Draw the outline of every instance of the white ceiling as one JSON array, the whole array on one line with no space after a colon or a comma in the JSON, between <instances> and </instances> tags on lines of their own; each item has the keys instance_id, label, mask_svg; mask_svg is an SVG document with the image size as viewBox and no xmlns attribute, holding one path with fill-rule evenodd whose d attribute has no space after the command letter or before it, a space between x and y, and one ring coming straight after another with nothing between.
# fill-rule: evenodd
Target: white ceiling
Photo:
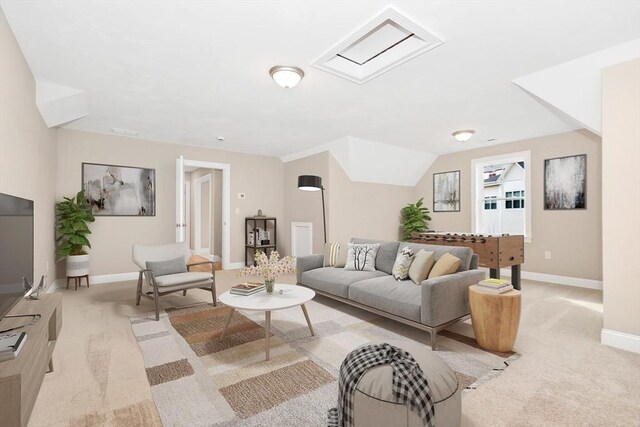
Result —
<instances>
[{"instance_id":1,"label":"white ceiling","mask_svg":"<svg viewBox=\"0 0 640 427\"><path fill-rule=\"evenodd\" d=\"M36 79L83 90L88 97L88 115L65 127L108 133L114 127L139 131L139 138L282 156L348 136L439 154L571 130L581 126L541 104L512 83L512 79L640 37L640 1L632 1L373 1L210 2L202 1L12 1L0 2ZM391 4L446 43L361 86L309 66L316 58ZM270 79L267 71L276 64L301 66L306 74L298 88L283 90ZM455 129L477 129L472 142L458 143L449 136ZM222 143L215 141L220 134L226 138ZM495 137L494 143L482 142Z\"/></svg>"}]
</instances>

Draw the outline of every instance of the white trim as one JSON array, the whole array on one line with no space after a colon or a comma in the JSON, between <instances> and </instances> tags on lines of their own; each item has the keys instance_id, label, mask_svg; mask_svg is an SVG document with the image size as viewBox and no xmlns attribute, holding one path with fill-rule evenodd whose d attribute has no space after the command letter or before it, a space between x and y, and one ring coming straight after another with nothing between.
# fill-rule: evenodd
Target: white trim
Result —
<instances>
[{"instance_id":1,"label":"white trim","mask_svg":"<svg viewBox=\"0 0 640 427\"><path fill-rule=\"evenodd\" d=\"M191 218L191 184L190 180L184 180L184 195L185 199L184 203L185 207L185 225L186 223L185 232L185 240L190 248L193 248L193 243L191 240L191 234L192 229Z\"/></svg>"},{"instance_id":2,"label":"white trim","mask_svg":"<svg viewBox=\"0 0 640 427\"><path fill-rule=\"evenodd\" d=\"M503 163L525 161L525 166L524 170L525 176L525 222L526 226L525 235L525 243L531 243L532 239L532 211L531 172L532 168L531 159L531 151L521 151L474 159L471 160L471 193L470 197L472 209L471 210L471 224L473 233L482 233L479 229L479 219L481 215L481 202L483 191L483 181L478 179L478 168L497 163Z\"/></svg>"},{"instance_id":3,"label":"white trim","mask_svg":"<svg viewBox=\"0 0 640 427\"><path fill-rule=\"evenodd\" d=\"M125 273L121 273L89 276L89 281L90 285L97 285L104 284L127 281L137 281L139 272L129 272ZM47 289L46 294L53 293L55 289L62 288L66 288L66 278L61 278L55 280Z\"/></svg>"},{"instance_id":4,"label":"white trim","mask_svg":"<svg viewBox=\"0 0 640 427\"><path fill-rule=\"evenodd\" d=\"M632 352L636 353L640 353L640 336L602 328L601 334L601 343L608 346Z\"/></svg>"},{"instance_id":5,"label":"white trim","mask_svg":"<svg viewBox=\"0 0 640 427\"><path fill-rule=\"evenodd\" d=\"M291 248L292 256L297 256L296 251L296 244L295 246L297 229L300 228L305 228L309 229L310 238L309 241L309 254L313 254L313 224L310 222L291 222Z\"/></svg>"},{"instance_id":6,"label":"white trim","mask_svg":"<svg viewBox=\"0 0 640 427\"><path fill-rule=\"evenodd\" d=\"M231 266L239 264L230 262L230 189L231 185L230 164L204 161L190 160L184 159L184 166L191 166L201 168L217 169L222 170L222 238L221 240L222 252L221 256L223 269L236 269ZM242 268L244 263L240 263Z\"/></svg>"},{"instance_id":7,"label":"white trim","mask_svg":"<svg viewBox=\"0 0 640 427\"><path fill-rule=\"evenodd\" d=\"M213 237L213 224L211 220L212 216L212 197L213 183L212 174L210 173L195 180L194 199L194 247L193 247L195 254L211 256L211 249ZM201 197L202 193L202 186L204 182L209 182L209 219L209 232L207 246L203 248L201 234L202 236L202 218L201 214L202 206L202 201Z\"/></svg>"},{"instance_id":8,"label":"white trim","mask_svg":"<svg viewBox=\"0 0 640 427\"><path fill-rule=\"evenodd\" d=\"M236 262L232 263L228 263L227 266L228 267L223 268L226 270L234 270L243 268L245 266L244 262Z\"/></svg>"},{"instance_id":9,"label":"white trim","mask_svg":"<svg viewBox=\"0 0 640 427\"><path fill-rule=\"evenodd\" d=\"M521 279L543 282L577 287L600 290L603 290L603 282L600 280L587 279L568 276L553 275L544 273L521 271ZM501 277L504 276L511 277L511 268L504 268L500 270ZM480 267L480 269L488 272L490 269Z\"/></svg>"},{"instance_id":10,"label":"white trim","mask_svg":"<svg viewBox=\"0 0 640 427\"><path fill-rule=\"evenodd\" d=\"M176 161L176 220L175 224L176 230L176 242L179 243L185 241L185 231L182 225L184 222L184 194L183 190L184 184L184 160L182 154Z\"/></svg>"}]
</instances>

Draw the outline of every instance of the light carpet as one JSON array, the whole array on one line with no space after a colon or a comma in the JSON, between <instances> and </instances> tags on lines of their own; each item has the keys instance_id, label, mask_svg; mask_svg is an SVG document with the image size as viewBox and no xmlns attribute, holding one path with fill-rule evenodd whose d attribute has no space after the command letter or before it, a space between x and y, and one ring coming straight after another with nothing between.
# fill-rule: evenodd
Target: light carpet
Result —
<instances>
[{"instance_id":1,"label":"light carpet","mask_svg":"<svg viewBox=\"0 0 640 427\"><path fill-rule=\"evenodd\" d=\"M224 425L260 426L326 426L326 411L337 403L337 379L340 365L345 356L356 347L367 343L425 341L425 333L368 313L341 305L340 311L329 305L326 298L316 297L321 302L311 301L307 305L316 336L311 336L301 310L297 307L272 313L271 361L265 361L264 313L235 311L226 336L219 339L231 309L204 304L166 310L159 323L150 315L131 317L132 329L142 352L153 399L164 425L215 426ZM503 371L518 355L514 353L494 353L479 349L474 339L446 330L438 341L438 354L455 370L464 394ZM424 351L432 351L425 344Z\"/></svg>"}]
</instances>

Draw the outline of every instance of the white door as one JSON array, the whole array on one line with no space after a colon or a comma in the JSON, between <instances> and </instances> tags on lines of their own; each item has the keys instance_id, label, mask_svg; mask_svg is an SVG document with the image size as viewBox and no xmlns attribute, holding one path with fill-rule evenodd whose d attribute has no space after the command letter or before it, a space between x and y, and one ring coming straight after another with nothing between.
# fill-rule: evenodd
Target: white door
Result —
<instances>
[{"instance_id":1,"label":"white door","mask_svg":"<svg viewBox=\"0 0 640 427\"><path fill-rule=\"evenodd\" d=\"M188 244L189 248L193 249L193 244L191 236L191 184L190 180L185 180L184 185L184 194L185 216L185 225L186 223L185 232L185 238Z\"/></svg>"},{"instance_id":2,"label":"white door","mask_svg":"<svg viewBox=\"0 0 640 427\"><path fill-rule=\"evenodd\" d=\"M176 221L175 225L176 237L176 242L184 242L186 235L185 203L184 186L184 159L182 155L176 160Z\"/></svg>"},{"instance_id":3,"label":"white door","mask_svg":"<svg viewBox=\"0 0 640 427\"><path fill-rule=\"evenodd\" d=\"M210 173L196 180L194 188L194 250L196 254L204 255L208 258L211 254L212 232L212 226L211 215L212 211L211 190L212 178Z\"/></svg>"},{"instance_id":4,"label":"white door","mask_svg":"<svg viewBox=\"0 0 640 427\"><path fill-rule=\"evenodd\" d=\"M291 238L292 256L299 257L305 256L313 254L313 224L309 222L291 222Z\"/></svg>"}]
</instances>

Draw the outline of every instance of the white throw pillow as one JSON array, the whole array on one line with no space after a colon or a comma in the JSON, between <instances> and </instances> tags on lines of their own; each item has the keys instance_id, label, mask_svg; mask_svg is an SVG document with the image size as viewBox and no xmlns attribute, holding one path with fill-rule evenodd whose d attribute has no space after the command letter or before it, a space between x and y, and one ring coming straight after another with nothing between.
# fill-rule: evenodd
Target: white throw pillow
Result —
<instances>
[{"instance_id":1,"label":"white throw pillow","mask_svg":"<svg viewBox=\"0 0 640 427\"><path fill-rule=\"evenodd\" d=\"M345 270L366 271L375 271L375 260L377 252L380 247L380 243L372 244L358 244L348 243L347 261L345 266Z\"/></svg>"},{"instance_id":2,"label":"white throw pillow","mask_svg":"<svg viewBox=\"0 0 640 427\"><path fill-rule=\"evenodd\" d=\"M409 269L413 261L415 255L412 249L408 246L405 246L402 250L397 256L395 262L393 266L392 273L393 277L398 281L404 280L408 278L409 274Z\"/></svg>"}]
</instances>

